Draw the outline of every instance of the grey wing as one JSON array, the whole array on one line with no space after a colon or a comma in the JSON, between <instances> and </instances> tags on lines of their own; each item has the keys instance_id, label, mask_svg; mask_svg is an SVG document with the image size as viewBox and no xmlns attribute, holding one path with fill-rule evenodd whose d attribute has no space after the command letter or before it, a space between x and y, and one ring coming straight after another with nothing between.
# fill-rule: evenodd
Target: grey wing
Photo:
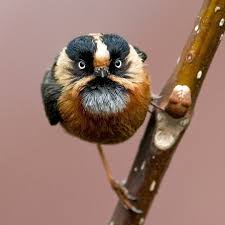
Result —
<instances>
[{"instance_id":1,"label":"grey wing","mask_svg":"<svg viewBox=\"0 0 225 225\"><path fill-rule=\"evenodd\" d=\"M53 75L53 67L51 70L47 71L42 82L41 87L42 98L46 114L51 125L55 125L61 120L60 115L58 108L57 102L61 94L61 90L62 88L57 84Z\"/></svg>"}]
</instances>

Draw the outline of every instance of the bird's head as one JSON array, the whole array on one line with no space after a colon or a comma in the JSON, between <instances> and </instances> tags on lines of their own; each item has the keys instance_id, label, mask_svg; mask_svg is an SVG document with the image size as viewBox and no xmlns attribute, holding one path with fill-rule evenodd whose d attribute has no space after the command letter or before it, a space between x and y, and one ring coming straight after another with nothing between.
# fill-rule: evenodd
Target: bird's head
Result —
<instances>
[{"instance_id":1,"label":"bird's head","mask_svg":"<svg viewBox=\"0 0 225 225\"><path fill-rule=\"evenodd\" d=\"M64 95L63 102L67 98L75 102L80 102L80 104L86 112L94 114L112 114L122 112L126 107L137 90L139 86L147 82L146 74L144 71L144 62L147 58L145 53L141 51L137 48L131 45L124 39L118 35L112 34L88 34L90 35L81 36L74 39L61 51L57 59L54 69L54 76L57 82L62 88Z\"/></svg>"}]
</instances>

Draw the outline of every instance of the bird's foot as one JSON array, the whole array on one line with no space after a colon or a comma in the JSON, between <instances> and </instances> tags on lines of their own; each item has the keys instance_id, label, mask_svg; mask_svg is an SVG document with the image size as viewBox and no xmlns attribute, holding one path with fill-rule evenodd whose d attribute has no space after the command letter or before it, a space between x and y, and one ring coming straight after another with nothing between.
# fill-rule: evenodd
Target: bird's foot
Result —
<instances>
[{"instance_id":1,"label":"bird's foot","mask_svg":"<svg viewBox=\"0 0 225 225\"><path fill-rule=\"evenodd\" d=\"M121 202L125 208L130 210L135 213L140 214L143 212L141 210L136 208L131 202L137 200L135 196L130 195L126 187L121 184L118 182L114 180L112 180L111 183L112 189L114 190L118 197Z\"/></svg>"},{"instance_id":2,"label":"bird's foot","mask_svg":"<svg viewBox=\"0 0 225 225\"><path fill-rule=\"evenodd\" d=\"M157 95L159 94L152 93L151 100L154 101L159 99L163 96Z\"/></svg>"},{"instance_id":3,"label":"bird's foot","mask_svg":"<svg viewBox=\"0 0 225 225\"><path fill-rule=\"evenodd\" d=\"M162 96L152 93L151 102L150 100L150 105L154 108L159 109L157 110L166 111L158 105L157 102ZM152 108L147 111L150 113L154 112L153 111L153 109Z\"/></svg>"}]
</instances>

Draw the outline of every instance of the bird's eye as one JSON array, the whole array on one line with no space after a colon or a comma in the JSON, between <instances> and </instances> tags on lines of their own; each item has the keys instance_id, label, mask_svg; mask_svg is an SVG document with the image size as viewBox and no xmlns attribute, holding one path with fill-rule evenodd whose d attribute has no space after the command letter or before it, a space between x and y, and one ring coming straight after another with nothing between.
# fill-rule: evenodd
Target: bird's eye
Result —
<instances>
[{"instance_id":1,"label":"bird's eye","mask_svg":"<svg viewBox=\"0 0 225 225\"><path fill-rule=\"evenodd\" d=\"M79 69L83 70L84 68L85 70L86 65L84 61L82 60L80 61L79 61L78 65Z\"/></svg>"},{"instance_id":2,"label":"bird's eye","mask_svg":"<svg viewBox=\"0 0 225 225\"><path fill-rule=\"evenodd\" d=\"M119 59L117 59L114 64L116 68L119 68L117 69L121 68L122 64L122 61Z\"/></svg>"}]
</instances>

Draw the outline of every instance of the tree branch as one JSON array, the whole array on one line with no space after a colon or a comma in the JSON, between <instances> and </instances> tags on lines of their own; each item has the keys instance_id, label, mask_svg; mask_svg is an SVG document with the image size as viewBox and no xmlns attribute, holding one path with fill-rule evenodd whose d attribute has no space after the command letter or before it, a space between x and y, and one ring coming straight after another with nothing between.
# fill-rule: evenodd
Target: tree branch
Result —
<instances>
[{"instance_id":1,"label":"tree branch","mask_svg":"<svg viewBox=\"0 0 225 225\"><path fill-rule=\"evenodd\" d=\"M140 225L144 224L147 213L153 201L163 177L168 167L172 157L179 143L191 120L192 113L203 82L211 62L219 44L222 39L225 27L225 0L205 0L196 21L196 23L173 73L165 85L161 93L162 98L157 103L164 111L157 109L154 110L150 119L143 137L136 157L130 172L126 186L131 194L138 197L136 206L144 212L141 214L137 214L125 209L119 201L109 224L111 225Z\"/></svg>"}]
</instances>

